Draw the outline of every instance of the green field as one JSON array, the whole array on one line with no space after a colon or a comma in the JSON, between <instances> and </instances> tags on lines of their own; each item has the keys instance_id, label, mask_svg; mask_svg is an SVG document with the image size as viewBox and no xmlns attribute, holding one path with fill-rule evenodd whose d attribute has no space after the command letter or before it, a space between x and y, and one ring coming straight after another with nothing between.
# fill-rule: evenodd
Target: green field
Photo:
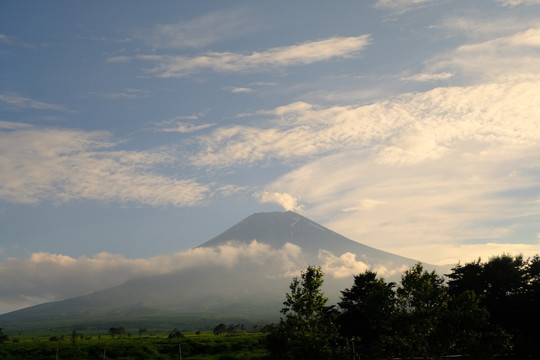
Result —
<instances>
[{"instance_id":1,"label":"green field","mask_svg":"<svg viewBox=\"0 0 540 360\"><path fill-rule=\"evenodd\" d=\"M209 332L198 334L192 333L186 334L181 338L168 338L168 334L144 334L140 339L139 335L125 336L121 339L117 336L114 340L108 335L97 335L78 337L74 340L70 335L52 338L46 337L13 339L0 344L0 359L27 360L56 359L60 360L97 359L110 359L139 360L154 359L167 360L171 359L198 360L264 359L268 354L264 344L266 335L261 333L248 333L232 336L217 336Z\"/></svg>"}]
</instances>

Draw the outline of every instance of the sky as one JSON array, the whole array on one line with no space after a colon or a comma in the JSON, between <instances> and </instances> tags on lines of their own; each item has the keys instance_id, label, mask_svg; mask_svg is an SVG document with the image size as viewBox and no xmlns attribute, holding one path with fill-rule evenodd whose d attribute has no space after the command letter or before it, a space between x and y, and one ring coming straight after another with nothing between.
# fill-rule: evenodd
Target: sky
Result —
<instances>
[{"instance_id":1,"label":"sky","mask_svg":"<svg viewBox=\"0 0 540 360\"><path fill-rule=\"evenodd\" d=\"M0 313L105 288L142 274L172 271L193 254L192 249L255 212L291 210L301 214L353 240L386 251L438 265L462 263L505 253L533 256L540 250L540 0L454 0L230 1L29 1L1 0L0 5L0 283Z\"/></svg>"}]
</instances>

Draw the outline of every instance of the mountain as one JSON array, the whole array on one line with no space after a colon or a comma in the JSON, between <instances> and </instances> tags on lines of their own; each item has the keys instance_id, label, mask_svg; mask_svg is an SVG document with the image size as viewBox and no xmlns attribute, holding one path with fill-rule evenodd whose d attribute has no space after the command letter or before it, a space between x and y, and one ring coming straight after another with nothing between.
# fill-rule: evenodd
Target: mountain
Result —
<instances>
[{"instance_id":1,"label":"mountain","mask_svg":"<svg viewBox=\"0 0 540 360\"><path fill-rule=\"evenodd\" d=\"M310 265L323 265L326 272L324 290L331 301L337 301L341 290L352 285L352 275L371 267L387 279L396 281L404 270L414 265L417 261L372 248L346 238L298 214L291 212L269 212L253 214L221 234L199 246L194 251L210 253L208 262L171 273L134 279L118 286L82 296L43 304L0 315L0 323L6 331L64 329L106 329L116 326L170 329L174 327L186 329L211 328L220 322L233 323L262 323L276 321L292 276Z\"/></svg>"},{"instance_id":2,"label":"mountain","mask_svg":"<svg viewBox=\"0 0 540 360\"><path fill-rule=\"evenodd\" d=\"M288 211L284 212L255 213L216 237L204 243L200 247L218 246L233 241L248 243L253 240L270 245L275 248L281 247L287 243L297 245L312 259L316 261L320 250L327 250L336 255L340 255L349 252L356 255L358 259L363 259L369 266L384 265L392 268L404 265L410 267L419 261L396 255L367 246L349 239L316 223L309 219L296 213Z\"/></svg>"}]
</instances>

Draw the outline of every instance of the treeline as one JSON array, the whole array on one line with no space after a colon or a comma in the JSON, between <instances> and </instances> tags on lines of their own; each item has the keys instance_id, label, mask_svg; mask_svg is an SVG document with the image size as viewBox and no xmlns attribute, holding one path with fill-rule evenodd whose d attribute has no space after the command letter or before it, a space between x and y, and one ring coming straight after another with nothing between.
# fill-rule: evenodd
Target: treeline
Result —
<instances>
[{"instance_id":1,"label":"treeline","mask_svg":"<svg viewBox=\"0 0 540 360\"><path fill-rule=\"evenodd\" d=\"M420 263L404 272L399 284L388 282L370 270L355 276L353 286L342 291L338 306L327 306L327 299L321 290L324 275L320 267L310 267L298 277L293 279L282 310L283 318L273 328L267 340L271 359L374 359L411 358L438 359L446 356L457 355L473 359L491 358L495 355L513 356L517 358L540 358L540 256L525 259L521 256L502 255L490 259L483 264L481 260L454 267L446 277L425 270Z\"/></svg>"}]
</instances>

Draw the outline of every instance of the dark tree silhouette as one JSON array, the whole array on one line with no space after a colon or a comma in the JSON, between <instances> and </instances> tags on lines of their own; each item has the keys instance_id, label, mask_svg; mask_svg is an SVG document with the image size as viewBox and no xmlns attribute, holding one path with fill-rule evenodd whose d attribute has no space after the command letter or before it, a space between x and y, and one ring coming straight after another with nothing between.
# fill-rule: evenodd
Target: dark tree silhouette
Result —
<instances>
[{"instance_id":1,"label":"dark tree silhouette","mask_svg":"<svg viewBox=\"0 0 540 360\"><path fill-rule=\"evenodd\" d=\"M392 332L391 320L394 315L396 303L394 288L395 283L386 283L383 278L378 279L376 273L371 271L367 271L354 277L354 283L352 287L341 292L341 300L338 304L342 311L339 320L342 335L354 343L354 352L359 354L361 358L382 357L389 355L389 349L386 343Z\"/></svg>"},{"instance_id":2,"label":"dark tree silhouette","mask_svg":"<svg viewBox=\"0 0 540 360\"><path fill-rule=\"evenodd\" d=\"M213 334L217 336L220 336L226 333L227 329L227 327L224 323L220 323L220 324L216 326L213 330Z\"/></svg>"},{"instance_id":3,"label":"dark tree silhouette","mask_svg":"<svg viewBox=\"0 0 540 360\"><path fill-rule=\"evenodd\" d=\"M321 290L324 274L320 267L309 266L306 271L301 273L300 278L295 277L290 285L290 292L286 294L286 299L281 312L284 316L268 337L270 347L271 357L278 359L312 360L325 359L342 359L343 355L340 351L341 347L338 343L340 339L336 322L338 314L334 308L326 306L327 300Z\"/></svg>"},{"instance_id":4,"label":"dark tree silhouette","mask_svg":"<svg viewBox=\"0 0 540 360\"><path fill-rule=\"evenodd\" d=\"M4 334L2 328L0 328L0 343L2 343L6 341L9 341L9 336L6 334Z\"/></svg>"}]
</instances>

